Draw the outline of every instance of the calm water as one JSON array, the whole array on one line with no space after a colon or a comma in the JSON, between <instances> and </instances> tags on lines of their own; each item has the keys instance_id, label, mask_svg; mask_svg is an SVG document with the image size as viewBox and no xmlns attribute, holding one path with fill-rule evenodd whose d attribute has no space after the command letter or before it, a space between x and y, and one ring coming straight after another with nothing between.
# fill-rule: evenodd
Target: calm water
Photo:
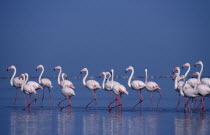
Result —
<instances>
[{"instance_id":1,"label":"calm water","mask_svg":"<svg viewBox=\"0 0 210 135\"><path fill-rule=\"evenodd\" d=\"M24 106L22 96L20 93L15 107L13 104L15 92L15 89L10 86L9 79L1 79L1 84L0 89L2 94L0 96L0 126L1 124L0 133L3 134L21 134L25 135L32 134L30 135L45 134L89 134L116 135L139 134L155 135L170 134L174 134L178 135L183 134L207 135L210 131L209 124L210 126L210 114L209 101L207 98L205 102L206 111L203 115L198 111L191 113L183 113L183 104L181 104L179 110L175 112L177 94L173 89L173 81L169 79L152 79L160 85L163 96L160 103L160 109L156 110L156 103L158 99L158 94L154 92L154 102L152 112L150 108L149 92L143 91L144 101L141 110L139 106L133 111L131 111L131 107L137 102L137 92L128 88L129 96L123 95L123 111L115 110L108 112L106 107L109 102L108 93L102 90L97 91L98 100L97 105L92 104L87 111L84 107L91 99L93 93L83 86L80 79L71 79L76 87L75 92L76 92L76 96L72 98L73 107L70 111L68 107L62 111L61 113L56 105L52 109L49 99L49 95L47 91L45 93L44 108L39 107L42 91L38 92L37 108L33 105L31 109L23 111ZM61 90L57 84L56 79L52 79L54 88L52 90L54 103L57 104L63 97L60 92ZM123 83L127 88L127 79L120 79L116 81ZM97 79L100 83L103 79ZM62 105L66 105L65 101Z\"/></svg>"}]
</instances>

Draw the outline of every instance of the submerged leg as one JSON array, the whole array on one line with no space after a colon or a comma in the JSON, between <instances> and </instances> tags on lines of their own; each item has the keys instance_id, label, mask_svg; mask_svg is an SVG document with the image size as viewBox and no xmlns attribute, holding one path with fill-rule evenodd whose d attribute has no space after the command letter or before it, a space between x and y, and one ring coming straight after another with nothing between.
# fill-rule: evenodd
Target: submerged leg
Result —
<instances>
[{"instance_id":1,"label":"submerged leg","mask_svg":"<svg viewBox=\"0 0 210 135\"><path fill-rule=\"evenodd\" d=\"M61 111L65 108L69 106L69 107L73 106L71 105L71 101L70 97L66 97L65 99L68 99L68 105L61 107L60 110Z\"/></svg>"},{"instance_id":2,"label":"submerged leg","mask_svg":"<svg viewBox=\"0 0 210 135\"><path fill-rule=\"evenodd\" d=\"M158 92L160 96L158 100L157 107L159 110L159 104L162 96L161 92L157 91Z\"/></svg>"},{"instance_id":3,"label":"submerged leg","mask_svg":"<svg viewBox=\"0 0 210 135\"><path fill-rule=\"evenodd\" d=\"M150 110L152 110L152 106L153 102L152 92L150 92Z\"/></svg>"},{"instance_id":4,"label":"submerged leg","mask_svg":"<svg viewBox=\"0 0 210 135\"><path fill-rule=\"evenodd\" d=\"M24 93L22 91L22 94L24 98L24 102L25 106L27 106L26 103L26 98Z\"/></svg>"},{"instance_id":5,"label":"submerged leg","mask_svg":"<svg viewBox=\"0 0 210 135\"><path fill-rule=\"evenodd\" d=\"M177 105L176 108L177 111L180 103L180 95L179 93Z\"/></svg>"},{"instance_id":6,"label":"submerged leg","mask_svg":"<svg viewBox=\"0 0 210 135\"><path fill-rule=\"evenodd\" d=\"M111 105L116 101L117 101L117 95L116 98L111 102L110 103L108 106L109 109Z\"/></svg>"},{"instance_id":7,"label":"submerged leg","mask_svg":"<svg viewBox=\"0 0 210 135\"><path fill-rule=\"evenodd\" d=\"M97 100L96 94L94 90L92 90L94 98L94 99L89 102L86 106L87 109L88 107L92 102Z\"/></svg>"},{"instance_id":8,"label":"submerged leg","mask_svg":"<svg viewBox=\"0 0 210 135\"><path fill-rule=\"evenodd\" d=\"M14 106L16 104L16 100L18 96L18 88L16 88L16 94L14 100Z\"/></svg>"},{"instance_id":9,"label":"submerged leg","mask_svg":"<svg viewBox=\"0 0 210 135\"><path fill-rule=\"evenodd\" d=\"M109 111L110 111L114 108L119 107L117 106L122 106L122 102L120 100L121 96L120 98L120 95L117 96L117 101L120 101L118 102L120 103L115 106L110 108Z\"/></svg>"},{"instance_id":10,"label":"submerged leg","mask_svg":"<svg viewBox=\"0 0 210 135\"><path fill-rule=\"evenodd\" d=\"M138 91L139 102L132 107L132 110L134 110L137 105L142 103L143 101L143 99L141 97L141 91Z\"/></svg>"},{"instance_id":11,"label":"submerged leg","mask_svg":"<svg viewBox=\"0 0 210 135\"><path fill-rule=\"evenodd\" d=\"M44 87L43 89L43 93L42 97L41 106L41 108L43 103L44 97Z\"/></svg>"},{"instance_id":12,"label":"submerged leg","mask_svg":"<svg viewBox=\"0 0 210 135\"><path fill-rule=\"evenodd\" d=\"M54 105L54 104L52 100L52 95L49 87L48 89L50 96L50 100L52 104L53 107Z\"/></svg>"},{"instance_id":13,"label":"submerged leg","mask_svg":"<svg viewBox=\"0 0 210 135\"><path fill-rule=\"evenodd\" d=\"M60 104L64 101L68 99L66 97L58 103L58 106L60 106Z\"/></svg>"},{"instance_id":14,"label":"submerged leg","mask_svg":"<svg viewBox=\"0 0 210 135\"><path fill-rule=\"evenodd\" d=\"M37 98L35 93L34 95L34 99L23 109L24 111L29 107L30 107L33 102L35 101L36 103Z\"/></svg>"}]
</instances>

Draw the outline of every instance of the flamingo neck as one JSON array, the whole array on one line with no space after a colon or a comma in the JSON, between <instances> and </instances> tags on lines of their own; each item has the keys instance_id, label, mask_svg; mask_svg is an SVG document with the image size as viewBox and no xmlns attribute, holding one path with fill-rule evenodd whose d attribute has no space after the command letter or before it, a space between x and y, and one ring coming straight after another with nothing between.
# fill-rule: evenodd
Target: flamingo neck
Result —
<instances>
[{"instance_id":1,"label":"flamingo neck","mask_svg":"<svg viewBox=\"0 0 210 135\"><path fill-rule=\"evenodd\" d=\"M26 79L24 74L23 76L23 80L24 82L25 83L21 84L21 89L23 92L23 88L26 83Z\"/></svg>"},{"instance_id":2,"label":"flamingo neck","mask_svg":"<svg viewBox=\"0 0 210 135\"><path fill-rule=\"evenodd\" d=\"M109 74L109 76L107 80L107 83L111 81L110 80L111 74Z\"/></svg>"},{"instance_id":3,"label":"flamingo neck","mask_svg":"<svg viewBox=\"0 0 210 135\"><path fill-rule=\"evenodd\" d=\"M87 69L86 74L83 79L83 85L86 86L86 79L88 75L88 71Z\"/></svg>"},{"instance_id":4,"label":"flamingo neck","mask_svg":"<svg viewBox=\"0 0 210 135\"><path fill-rule=\"evenodd\" d=\"M111 90L113 88L113 84L114 74L114 70L111 70L112 74L111 86Z\"/></svg>"},{"instance_id":5,"label":"flamingo neck","mask_svg":"<svg viewBox=\"0 0 210 135\"><path fill-rule=\"evenodd\" d=\"M104 74L104 80L103 78L102 88L105 89L105 86L106 74Z\"/></svg>"},{"instance_id":6,"label":"flamingo neck","mask_svg":"<svg viewBox=\"0 0 210 135\"><path fill-rule=\"evenodd\" d=\"M145 71L145 85L147 83L148 75L147 76L147 71Z\"/></svg>"},{"instance_id":7,"label":"flamingo neck","mask_svg":"<svg viewBox=\"0 0 210 135\"><path fill-rule=\"evenodd\" d=\"M188 68L188 69L185 74L186 79L187 77L187 76L191 68L190 64ZM180 71L179 69L179 73L180 75Z\"/></svg>"},{"instance_id":8,"label":"flamingo neck","mask_svg":"<svg viewBox=\"0 0 210 135\"><path fill-rule=\"evenodd\" d=\"M25 83L28 82L29 76L28 74L24 75L26 76L25 81Z\"/></svg>"},{"instance_id":9,"label":"flamingo neck","mask_svg":"<svg viewBox=\"0 0 210 135\"><path fill-rule=\"evenodd\" d=\"M14 66L14 72L10 80L10 83L13 87L14 83L13 85L13 80L16 74L16 68Z\"/></svg>"},{"instance_id":10,"label":"flamingo neck","mask_svg":"<svg viewBox=\"0 0 210 135\"><path fill-rule=\"evenodd\" d=\"M131 87L131 80L134 74L134 69L132 67L131 71L132 70L131 74L128 80L128 86Z\"/></svg>"},{"instance_id":11,"label":"flamingo neck","mask_svg":"<svg viewBox=\"0 0 210 135\"><path fill-rule=\"evenodd\" d=\"M178 76L177 75L175 79L174 83L175 81L174 85L174 89L177 89L178 87Z\"/></svg>"},{"instance_id":12,"label":"flamingo neck","mask_svg":"<svg viewBox=\"0 0 210 135\"><path fill-rule=\"evenodd\" d=\"M58 75L58 80L57 78L58 81L59 86L61 83L60 81L62 69L61 67Z\"/></svg>"},{"instance_id":13,"label":"flamingo neck","mask_svg":"<svg viewBox=\"0 0 210 135\"><path fill-rule=\"evenodd\" d=\"M39 84L41 84L41 79L44 72L44 67L42 65L41 69L42 67L42 70L40 74L39 78L38 82L39 80Z\"/></svg>"},{"instance_id":14,"label":"flamingo neck","mask_svg":"<svg viewBox=\"0 0 210 135\"><path fill-rule=\"evenodd\" d=\"M66 80L64 78L64 74L62 74L62 81Z\"/></svg>"},{"instance_id":15,"label":"flamingo neck","mask_svg":"<svg viewBox=\"0 0 210 135\"><path fill-rule=\"evenodd\" d=\"M201 65L200 76L202 75L203 69L203 63L201 63Z\"/></svg>"}]
</instances>

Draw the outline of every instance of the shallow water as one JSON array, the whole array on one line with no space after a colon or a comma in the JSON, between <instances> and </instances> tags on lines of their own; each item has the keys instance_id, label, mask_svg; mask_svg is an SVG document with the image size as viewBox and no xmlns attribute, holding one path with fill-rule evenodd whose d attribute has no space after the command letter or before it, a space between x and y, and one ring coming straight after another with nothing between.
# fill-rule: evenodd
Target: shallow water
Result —
<instances>
[{"instance_id":1,"label":"shallow water","mask_svg":"<svg viewBox=\"0 0 210 135\"><path fill-rule=\"evenodd\" d=\"M39 107L42 91L38 92L38 100L35 107L34 103L30 110L23 111L24 105L23 99L21 93L20 93L15 107L13 104L15 92L15 88L11 87L9 83L9 79L1 79L1 84L0 88L2 92L0 96L1 101L0 104L0 122L1 126L0 133L5 134L29 134L33 135L42 134L95 134L110 135L145 134L150 135L174 134L178 135L183 134L187 134L204 135L209 134L210 130L209 126L210 122L209 99L205 100L206 112L201 114L199 110L196 111L184 113L183 108L183 98L178 111L175 110L177 94L173 89L173 82L169 79L152 79L160 85L163 96L160 103L160 109L155 108L159 97L158 93L153 94L154 99L152 111L150 105L149 93L144 90L142 91L144 99L141 109L138 105L135 110L131 111L132 106L138 101L136 91L132 90L128 88L129 95L123 95L123 107L121 112L119 109L112 110L110 113L107 109L107 105L110 100L106 91L100 90L97 91L98 100L96 105L94 102L87 111L84 106L92 99L92 92L83 86L80 79L72 79L72 81L76 87L75 92L76 96L72 98L73 109L66 108L61 113L57 104L63 97L60 92L60 88L57 84L56 79L52 79L54 88L52 89L53 99L55 106L51 108L48 91L45 91L44 107ZM116 79L127 87L127 79ZM101 84L102 79L96 78ZM60 105L67 105L66 101ZM114 98L113 93L111 98Z\"/></svg>"}]
</instances>

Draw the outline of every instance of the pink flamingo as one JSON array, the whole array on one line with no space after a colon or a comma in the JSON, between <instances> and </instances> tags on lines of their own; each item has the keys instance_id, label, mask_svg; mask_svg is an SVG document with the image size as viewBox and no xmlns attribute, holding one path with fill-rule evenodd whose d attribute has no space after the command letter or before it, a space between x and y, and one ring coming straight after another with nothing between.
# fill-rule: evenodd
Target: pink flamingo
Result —
<instances>
[{"instance_id":1,"label":"pink flamingo","mask_svg":"<svg viewBox=\"0 0 210 135\"><path fill-rule=\"evenodd\" d=\"M86 79L88 75L88 69L87 68L83 68L80 72L80 73L85 72L86 72L86 74L83 79L83 85L85 86L93 92L94 98L94 99L89 102L86 106L87 109L88 107L92 102L97 100L97 98L95 90L100 89L101 89L101 88L100 84L96 81L94 80L90 80L86 81Z\"/></svg>"},{"instance_id":2,"label":"pink flamingo","mask_svg":"<svg viewBox=\"0 0 210 135\"><path fill-rule=\"evenodd\" d=\"M204 97L205 97L210 95L210 90L209 86L206 85L201 83L200 77L201 79L201 74L199 72L195 72L192 76L193 78L196 74L198 76L197 87L196 88L198 92L202 97L202 100L201 101L203 106L202 107L202 111L205 110L204 103Z\"/></svg>"},{"instance_id":3,"label":"pink flamingo","mask_svg":"<svg viewBox=\"0 0 210 135\"><path fill-rule=\"evenodd\" d=\"M112 109L117 107L120 106L122 107L121 95L125 93L126 94L128 95L128 93L126 89L123 85L114 83L113 78L112 76L112 86L111 87L116 96L116 99L113 101L112 101L110 105L115 101L117 101L118 104L116 106L112 107L109 108L109 111L113 110ZM113 69L112 70L113 72Z\"/></svg>"},{"instance_id":4,"label":"pink flamingo","mask_svg":"<svg viewBox=\"0 0 210 135\"><path fill-rule=\"evenodd\" d=\"M139 98L139 102L135 105L133 106L132 110L136 108L135 107L139 104L141 104L143 102L142 93L141 95L141 90L145 88L146 84L145 86L145 83L139 80L133 80L131 83L131 80L134 74L134 68L131 66L130 66L126 69L126 73L129 69L130 70L132 71L130 76L128 80L128 86L133 89L138 91Z\"/></svg>"},{"instance_id":5,"label":"pink flamingo","mask_svg":"<svg viewBox=\"0 0 210 135\"><path fill-rule=\"evenodd\" d=\"M16 100L18 96L18 88L21 88L21 84L25 83L24 82L23 80L18 77L15 77L16 73L16 67L12 65L13 66L8 67L7 70L8 71L12 69L14 70L14 72L10 80L10 82L11 86L16 87L16 95L14 99L14 106L16 104ZM24 101L24 102L26 106L26 101Z\"/></svg>"},{"instance_id":6,"label":"pink flamingo","mask_svg":"<svg viewBox=\"0 0 210 135\"><path fill-rule=\"evenodd\" d=\"M52 99L52 95L50 89L51 88L53 87L51 81L47 78L42 78L43 72L44 74L44 69L43 65L40 65L36 67L36 72L40 67L42 70L40 74L38 82L39 80L39 85L40 83L43 87L43 92L41 106L42 108L42 104L44 99L44 89L45 87L49 89L48 90L50 95L50 100L52 104L53 107L54 105Z\"/></svg>"},{"instance_id":7,"label":"pink flamingo","mask_svg":"<svg viewBox=\"0 0 210 135\"><path fill-rule=\"evenodd\" d=\"M160 98L162 97L162 94L158 91L160 88L157 83L150 81L148 83L147 78L148 78L147 73L147 69L145 69L145 75L146 73L145 79L146 91L147 89L150 93L151 106L152 106L153 98L152 97L152 93L156 91L158 92L160 96L157 106L158 109L159 107Z\"/></svg>"},{"instance_id":8,"label":"pink flamingo","mask_svg":"<svg viewBox=\"0 0 210 135\"><path fill-rule=\"evenodd\" d=\"M29 106L30 107L33 102L35 101L35 103L37 99L36 94L37 94L35 88L31 85L27 84L26 81L25 74L21 74L20 78L23 78L24 82L24 83L21 84L21 91L24 93L29 95L34 94L34 99L22 110L26 110Z\"/></svg>"},{"instance_id":9,"label":"pink flamingo","mask_svg":"<svg viewBox=\"0 0 210 135\"><path fill-rule=\"evenodd\" d=\"M72 107L71 98L71 97L76 95L73 89L68 87L62 87L62 94L66 97L57 104L61 105L59 104L67 99L68 101L68 105L64 106L60 108L60 111L62 111L62 109L69 106L70 107Z\"/></svg>"},{"instance_id":10,"label":"pink flamingo","mask_svg":"<svg viewBox=\"0 0 210 135\"><path fill-rule=\"evenodd\" d=\"M62 69L61 66L58 66L54 68L54 70L58 70L56 69L60 70L58 76L58 84L62 87L64 87L75 88L72 82L68 80L64 80L64 78L62 81L60 80L61 76Z\"/></svg>"}]
</instances>

